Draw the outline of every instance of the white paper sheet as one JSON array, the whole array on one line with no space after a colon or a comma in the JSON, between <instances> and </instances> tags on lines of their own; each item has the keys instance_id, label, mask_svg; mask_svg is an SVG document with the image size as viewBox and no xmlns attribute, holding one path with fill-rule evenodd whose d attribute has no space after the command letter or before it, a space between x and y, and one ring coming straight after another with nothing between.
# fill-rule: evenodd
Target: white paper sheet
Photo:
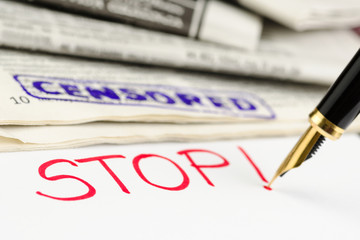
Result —
<instances>
[{"instance_id":1,"label":"white paper sheet","mask_svg":"<svg viewBox=\"0 0 360 240\"><path fill-rule=\"evenodd\" d=\"M0 153L0 170L1 191L0 204L0 239L7 239L158 239L359 239L360 233L359 207L360 157L356 148L360 143L360 138L356 135L346 135L336 142L328 141L313 158L274 183L272 192L263 188L264 182L241 150L247 153L266 179L270 179L280 163L297 140L297 138L275 138L198 143L171 143L118 146L100 146L67 150L45 151L21 153ZM89 188L94 188L96 193L90 198L74 201L55 200L38 194L37 192L55 197L75 197L89 192ZM109 157L102 166L99 161L87 162L86 157L121 155L125 157ZM187 153L194 162L193 166L184 153L178 155L178 151L195 150ZM87 182L88 186L76 179L70 179L64 175L77 177ZM147 157L139 154L155 154L163 157ZM200 165L220 165L219 167L207 168ZM221 155L230 164L224 167L226 161L213 153ZM43 173L54 182L40 177ZM108 167L113 172L111 176L104 166ZM176 191L163 188L177 188L182 190ZM118 184L114 179L115 174L118 178ZM199 152L198 149L211 152ZM119 180L123 185L121 189Z\"/></svg>"}]
</instances>

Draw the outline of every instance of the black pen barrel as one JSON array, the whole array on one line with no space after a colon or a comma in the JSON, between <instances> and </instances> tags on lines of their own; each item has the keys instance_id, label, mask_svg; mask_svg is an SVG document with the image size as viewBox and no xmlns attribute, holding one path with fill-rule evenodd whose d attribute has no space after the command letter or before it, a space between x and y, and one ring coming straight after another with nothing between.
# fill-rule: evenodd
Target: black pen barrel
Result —
<instances>
[{"instance_id":1,"label":"black pen barrel","mask_svg":"<svg viewBox=\"0 0 360 240\"><path fill-rule=\"evenodd\" d=\"M343 71L335 82L330 88L325 96L318 105L317 108L323 115L327 119L334 124L343 129L346 129L357 116L360 110L360 48L347 66Z\"/></svg>"}]
</instances>

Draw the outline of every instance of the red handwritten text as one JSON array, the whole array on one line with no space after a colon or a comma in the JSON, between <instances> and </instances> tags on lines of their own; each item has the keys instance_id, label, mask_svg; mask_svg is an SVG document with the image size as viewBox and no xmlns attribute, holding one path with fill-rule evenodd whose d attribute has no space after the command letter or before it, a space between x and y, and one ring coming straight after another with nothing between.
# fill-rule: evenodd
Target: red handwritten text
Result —
<instances>
[{"instance_id":1,"label":"red handwritten text","mask_svg":"<svg viewBox=\"0 0 360 240\"><path fill-rule=\"evenodd\" d=\"M146 183L154 187L171 191L180 191L186 189L190 183L190 178L183 168L174 161L166 157L155 154L140 154L133 158L132 163L134 169L138 176ZM84 200L93 197L96 193L95 188L88 182L78 177L64 174L60 175L50 176L46 176L46 170L56 164L63 163L67 163L74 167L78 167L78 163L82 164L89 163L99 163L113 179L124 193L130 194L130 191L104 160L111 159L126 159L126 157L122 155L103 155L105 156L100 156L78 159L72 161L65 159L56 159L45 162L38 169L39 174L44 180L55 181L63 179L73 179L85 185L88 190L86 193L75 196L67 197L58 197L49 195L39 191L35 192L39 195L57 200L68 201ZM185 149L187 150L178 151L177 154L184 157L190 162L190 166L194 168L201 176L205 180L207 184L213 187L215 186L205 172L205 168L220 168L229 166L229 161L223 156L213 151L202 149ZM140 166L140 161L148 161L147 158L156 158L170 163L181 175L182 179L181 183L176 186L165 186L154 183L147 178ZM266 179L254 162L242 147L237 147L240 151L250 163L262 181L268 183ZM199 164L196 158L199 154L203 157L215 157L220 160L214 164Z\"/></svg>"}]
</instances>

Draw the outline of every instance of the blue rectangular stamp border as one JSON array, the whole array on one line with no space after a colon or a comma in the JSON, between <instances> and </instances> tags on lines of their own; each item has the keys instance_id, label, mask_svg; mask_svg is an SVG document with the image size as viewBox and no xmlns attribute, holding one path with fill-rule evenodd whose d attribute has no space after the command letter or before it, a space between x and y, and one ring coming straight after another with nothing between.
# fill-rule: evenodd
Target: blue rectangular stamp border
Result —
<instances>
[{"instance_id":1,"label":"blue rectangular stamp border","mask_svg":"<svg viewBox=\"0 0 360 240\"><path fill-rule=\"evenodd\" d=\"M202 93L211 93L215 94L221 92L219 93L237 94L241 94L242 97L247 96L250 98L256 99L258 103L268 111L269 115L261 114L238 113L234 114L229 112L225 113L219 113L219 111L203 110L201 112L206 113L219 115L223 115L235 117L262 119L266 119L271 120L276 118L276 115L272 108L261 98L254 94L249 92L224 90L219 91L200 88L182 87L158 84L153 84L131 83L120 82L122 84L125 86L132 86L153 87L161 89L183 90L186 89L193 91L198 91ZM45 97L41 97L34 95L28 91L19 78L20 77L26 77L59 81L66 81L83 84L84 83L112 84L120 84L118 82L91 80L79 80L68 78L53 77L41 76L25 74L14 74L13 77L15 81L19 83L19 84L26 94L37 99L46 100L55 100L60 101L79 102L97 104L113 105L136 106L157 108L177 110L181 111L200 112L199 109L188 109L180 107L174 107L153 105L149 104L145 105L144 104L126 103L121 102L117 103L101 102L82 99L64 99L53 97L49 98Z\"/></svg>"}]
</instances>

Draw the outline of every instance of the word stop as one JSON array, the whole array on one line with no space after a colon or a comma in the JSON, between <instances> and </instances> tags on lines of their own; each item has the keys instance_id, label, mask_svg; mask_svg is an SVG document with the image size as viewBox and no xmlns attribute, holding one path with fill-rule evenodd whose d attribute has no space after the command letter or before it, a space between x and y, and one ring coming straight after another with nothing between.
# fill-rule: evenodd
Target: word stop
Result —
<instances>
[{"instance_id":1,"label":"word stop","mask_svg":"<svg viewBox=\"0 0 360 240\"><path fill-rule=\"evenodd\" d=\"M133 158L132 163L134 169L138 176L146 183L157 188L172 191L178 191L186 189L190 182L190 178L183 168L178 165L175 161L163 156L155 154L139 154ZM56 164L65 163L77 168L80 165L92 162L97 162L113 179L124 193L131 194L128 188L107 164L107 160L112 159L123 159L127 157L120 155L105 155L101 156L71 160L63 159L53 159L41 164L38 170L40 177L49 181L56 181L66 179L71 179L79 182L87 188L87 192L80 195L68 197L58 197L49 195L40 191L35 192L39 195L56 200L69 201L84 200L93 197L96 193L96 189L87 181L81 178L71 175L60 174L62 175L48 176L46 173L47 169ZM177 153L185 158L196 171L206 182L209 186L214 186L209 177L205 174L204 169L209 168L221 168L229 165L229 161L221 155L213 151L202 149L185 149L187 150L178 151ZM178 185L169 187L170 186L164 186L154 183L148 179L140 167L140 162L144 161L148 158L156 158L170 163L176 171L180 173L182 180ZM211 164L198 164L195 158L195 154L200 154L209 156L209 157L218 159L218 162ZM260 171L244 150L240 146L239 149L249 161L263 181L267 182Z\"/></svg>"}]
</instances>

